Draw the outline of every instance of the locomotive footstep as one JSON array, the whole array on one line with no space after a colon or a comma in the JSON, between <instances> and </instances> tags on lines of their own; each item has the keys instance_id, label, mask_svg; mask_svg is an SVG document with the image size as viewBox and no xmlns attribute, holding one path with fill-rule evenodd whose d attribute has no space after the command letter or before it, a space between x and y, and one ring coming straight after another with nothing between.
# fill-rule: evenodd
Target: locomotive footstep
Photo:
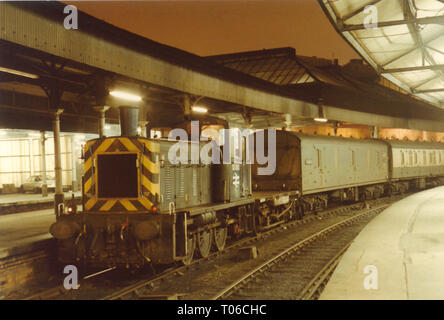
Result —
<instances>
[{"instance_id":1,"label":"locomotive footstep","mask_svg":"<svg viewBox=\"0 0 444 320\"><path fill-rule=\"evenodd\" d=\"M239 253L238 257L240 260L255 259L257 258L259 253L256 246L250 246L252 247L247 247L239 249Z\"/></svg>"}]
</instances>

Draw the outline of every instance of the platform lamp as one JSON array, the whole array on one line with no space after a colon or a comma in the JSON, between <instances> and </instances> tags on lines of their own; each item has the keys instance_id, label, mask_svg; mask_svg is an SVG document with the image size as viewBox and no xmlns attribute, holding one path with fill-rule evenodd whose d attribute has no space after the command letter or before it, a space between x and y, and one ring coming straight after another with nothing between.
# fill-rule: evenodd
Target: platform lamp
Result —
<instances>
[{"instance_id":1,"label":"platform lamp","mask_svg":"<svg viewBox=\"0 0 444 320\"><path fill-rule=\"evenodd\" d=\"M208 108L204 106L197 104L206 96L200 96L191 103L191 111L195 113L204 114L208 113Z\"/></svg>"}]
</instances>

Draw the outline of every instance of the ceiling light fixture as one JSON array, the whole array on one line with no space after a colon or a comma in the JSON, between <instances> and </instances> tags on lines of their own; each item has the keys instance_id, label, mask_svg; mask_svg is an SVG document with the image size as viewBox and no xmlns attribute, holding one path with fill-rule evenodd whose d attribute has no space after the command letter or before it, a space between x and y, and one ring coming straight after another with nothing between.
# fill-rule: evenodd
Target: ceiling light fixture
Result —
<instances>
[{"instance_id":1,"label":"ceiling light fixture","mask_svg":"<svg viewBox=\"0 0 444 320\"><path fill-rule=\"evenodd\" d=\"M192 111L199 113L207 113L208 111L208 109L204 107L197 106L193 106L192 109Z\"/></svg>"},{"instance_id":2,"label":"ceiling light fixture","mask_svg":"<svg viewBox=\"0 0 444 320\"><path fill-rule=\"evenodd\" d=\"M0 72L3 72L20 76L30 78L35 79L39 78L39 76L34 74L29 73L17 70L7 68L3 67L0 67Z\"/></svg>"},{"instance_id":3,"label":"ceiling light fixture","mask_svg":"<svg viewBox=\"0 0 444 320\"><path fill-rule=\"evenodd\" d=\"M117 98L126 100L130 101L139 102L143 99L140 96L126 92L120 91L115 90L110 92L110 95Z\"/></svg>"}]
</instances>

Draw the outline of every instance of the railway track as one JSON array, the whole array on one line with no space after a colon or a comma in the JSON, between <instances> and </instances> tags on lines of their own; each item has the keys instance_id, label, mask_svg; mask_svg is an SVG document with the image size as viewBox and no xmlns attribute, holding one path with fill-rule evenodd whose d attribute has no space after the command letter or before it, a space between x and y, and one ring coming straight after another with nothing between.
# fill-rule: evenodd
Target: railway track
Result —
<instances>
[{"instance_id":1,"label":"railway track","mask_svg":"<svg viewBox=\"0 0 444 320\"><path fill-rule=\"evenodd\" d=\"M33 288L38 288L40 283L49 282L54 273L55 249L48 241L46 249L41 245L32 252L24 253L19 254L0 259L0 300L9 298L14 299L14 294L26 294L26 292L32 292Z\"/></svg>"},{"instance_id":2,"label":"railway track","mask_svg":"<svg viewBox=\"0 0 444 320\"><path fill-rule=\"evenodd\" d=\"M214 296L211 288L216 288L221 285L218 281L208 281L218 277L211 270L209 274L205 274L210 270L219 268L233 271L230 266L220 266L224 264L216 261L209 265L204 265L196 267L192 270L193 266L186 267L176 270L172 270L167 274L162 275L157 278L138 283L121 291L112 293L104 299L138 299L179 298L183 295L187 299L208 299ZM337 230L345 225L350 224L365 217L371 217L386 208L390 204L375 204L376 208L366 209L356 215L352 213L352 217L328 227L330 232ZM351 211L356 210L356 206L352 206L333 209L323 215L313 216L310 221L327 218L329 214L346 214ZM269 238L274 234L286 232L291 234L292 228L302 224L309 223L309 221L300 221L297 223L284 225L279 231L274 230L261 235L261 238ZM207 287L203 289L204 294L197 294L193 292L187 292L187 289L193 286L193 282L202 282ZM305 239L304 244L314 242L316 238L324 236L328 233L326 229L311 235L311 239ZM252 243L251 239L244 242L235 244L238 247L243 247L248 244ZM203 260L199 260L194 263L197 265L203 262ZM229 252L233 252L233 248L229 248ZM300 242L301 247L305 246ZM224 260L230 259L226 257ZM225 278L225 275L220 278ZM195 289L191 288L191 291Z\"/></svg>"},{"instance_id":3,"label":"railway track","mask_svg":"<svg viewBox=\"0 0 444 320\"><path fill-rule=\"evenodd\" d=\"M289 247L266 261L220 291L212 297L213 300L222 299L233 299L237 300L256 299L312 299L316 298L334 270L341 257L353 239L375 214L379 213L390 205L386 204L370 209L365 210L361 213L332 225ZM344 231L339 234L339 230Z\"/></svg>"},{"instance_id":4,"label":"railway track","mask_svg":"<svg viewBox=\"0 0 444 320\"><path fill-rule=\"evenodd\" d=\"M327 218L349 214L353 216L362 209L363 205L362 203L355 204L329 209L317 214L311 214L306 216L301 220L291 221L271 230L246 238L237 241L228 246L224 250L211 253L208 257L195 260L189 265L172 266L156 272L156 273L137 275L134 278L122 279L122 273L119 274L117 270L106 273L105 276L91 277L80 281L80 288L77 290L66 290L63 286L59 286L46 289L25 298L32 300L61 299L101 299L105 300L128 299L158 299L181 298L182 292L169 292L155 289L161 288L164 283L175 281L182 278L193 277L193 273L199 273L199 270L207 268L205 265L220 263L220 260L233 255L236 250L281 233L290 232L294 228L299 227L303 229L304 225L313 224L317 224L319 220L325 221L330 220ZM388 199L380 199L367 202L373 208L364 210L367 211L382 210L389 205L387 201L391 203L398 201L401 197L399 196ZM322 234L318 234L308 242L313 242L316 237L320 237ZM331 226L332 230L347 222L343 222L335 227ZM184 292L184 295L189 296L189 292ZM367 214L356 214L359 216L363 216ZM208 295L204 298L209 298L213 295ZM352 216L348 221L353 221ZM117 283L115 279L119 279ZM109 283L105 285L102 283Z\"/></svg>"}]
</instances>

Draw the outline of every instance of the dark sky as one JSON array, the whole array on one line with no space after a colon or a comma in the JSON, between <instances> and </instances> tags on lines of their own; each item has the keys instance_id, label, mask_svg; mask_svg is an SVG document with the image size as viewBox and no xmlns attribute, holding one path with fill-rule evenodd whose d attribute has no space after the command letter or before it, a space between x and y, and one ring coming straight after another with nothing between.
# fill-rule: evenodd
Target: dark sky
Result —
<instances>
[{"instance_id":1,"label":"dark sky","mask_svg":"<svg viewBox=\"0 0 444 320\"><path fill-rule=\"evenodd\" d=\"M336 32L323 12L316 0L259 1L245 0L232 1L220 0L190 1L178 0L166 0L162 1L101 1L68 2L76 5L78 9L121 28L125 29L156 41L200 55L209 55L290 46L296 49L297 54L330 58L339 58L340 63L345 63L350 59L359 57Z\"/></svg>"}]
</instances>

